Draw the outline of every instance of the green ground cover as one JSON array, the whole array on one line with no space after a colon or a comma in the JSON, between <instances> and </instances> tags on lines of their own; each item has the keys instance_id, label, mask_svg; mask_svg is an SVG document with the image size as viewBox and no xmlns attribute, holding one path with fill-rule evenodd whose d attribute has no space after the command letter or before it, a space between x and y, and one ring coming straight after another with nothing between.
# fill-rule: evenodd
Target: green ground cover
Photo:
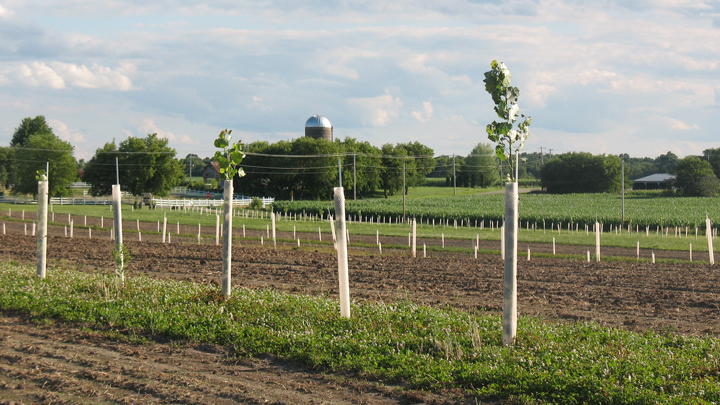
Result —
<instances>
[{"instance_id":1,"label":"green ground cover","mask_svg":"<svg viewBox=\"0 0 720 405\"><path fill-rule=\"evenodd\" d=\"M51 269L44 280L37 278L32 268L4 262L0 267L0 309L30 314L38 322L67 322L117 335L121 333L136 341L138 336L220 344L232 347L240 357L267 353L302 362L319 369L355 373L359 376L389 382L406 381L412 388L429 390L460 389L480 400L487 398L514 398L522 403L595 404L707 404L720 402L720 342L717 338L621 331L589 323L562 324L531 317L520 317L517 343L512 347L502 347L501 317L450 309L438 309L402 302L393 304L371 303L353 303L351 319L340 318L337 301L321 296L292 295L270 290L256 291L236 288L230 300L223 299L217 288L187 282L131 277L121 287L111 275L83 273L66 269Z\"/></svg>"}]
</instances>

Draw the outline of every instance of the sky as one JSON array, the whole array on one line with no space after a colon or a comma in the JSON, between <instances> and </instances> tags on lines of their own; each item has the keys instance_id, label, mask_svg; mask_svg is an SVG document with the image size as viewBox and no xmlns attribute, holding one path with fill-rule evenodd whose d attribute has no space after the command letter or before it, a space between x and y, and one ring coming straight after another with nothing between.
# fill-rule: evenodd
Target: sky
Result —
<instances>
[{"instance_id":1,"label":"sky","mask_svg":"<svg viewBox=\"0 0 720 405\"><path fill-rule=\"evenodd\" d=\"M526 152L564 153L572 151L654 157L670 151L680 156L700 155L704 149L720 146L720 0L612 0L580 1L508 0L343 0L210 0L203 2L184 0L0 0L0 145L7 145L23 118L44 115L57 135L75 146L75 157L88 160L105 143L157 132L183 157L192 152L202 157L214 155L213 141L224 127L244 142L289 140L303 135L305 120L320 113L333 123L335 138L352 137L378 146L417 141L434 149L436 155L468 155L476 144L488 141L485 126L497 118L482 79L493 60L504 62L511 70L513 85L520 88L520 112L533 117Z\"/></svg>"}]
</instances>

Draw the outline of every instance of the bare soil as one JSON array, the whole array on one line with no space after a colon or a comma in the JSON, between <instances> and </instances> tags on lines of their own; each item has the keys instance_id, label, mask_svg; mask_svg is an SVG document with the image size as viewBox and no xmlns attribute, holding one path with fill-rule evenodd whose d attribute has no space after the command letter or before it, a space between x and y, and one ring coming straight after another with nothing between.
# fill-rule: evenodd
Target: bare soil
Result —
<instances>
[{"instance_id":1,"label":"bare soil","mask_svg":"<svg viewBox=\"0 0 720 405\"><path fill-rule=\"evenodd\" d=\"M35 326L18 314L5 314L0 320L0 399L25 403L319 403L475 403L457 393L432 394L407 391L401 387L369 382L350 376L323 373L277 359L237 359L223 347L163 342L140 344L109 340L105 335L60 325ZM622 329L720 335L720 271L704 263L679 263L588 262L577 260L533 257L529 262L521 254L518 264L519 312L567 322L590 320ZM350 285L353 300L389 302L404 299L438 307L448 306L494 313L501 313L503 263L498 255L479 255L477 259L468 253L428 252L428 258L412 258L407 251L395 250L378 255L376 249L350 248ZM337 295L337 258L329 246L308 243L318 235L297 235L303 239L301 248L287 241L275 249L254 239L235 238L233 273L234 285L252 288L271 288L292 293ZM133 254L127 273L213 284L220 284L221 248L212 244L197 245L195 238L173 236L172 243L147 242L158 235L144 235L141 243L128 234L124 240ZM53 266L73 266L86 272L112 271L110 231L88 237L65 238L62 227L53 228L48 243L48 262ZM34 261L36 239L17 228L0 238L0 258L26 262ZM603 254L634 257L634 249L604 249ZM407 238L383 239L383 244L407 244ZM551 251L551 246L537 245L532 251ZM558 251L580 249L585 248L558 246ZM662 252L669 256L683 256L684 252ZM363 237L374 244L375 237ZM456 240L457 246L470 243Z\"/></svg>"}]
</instances>

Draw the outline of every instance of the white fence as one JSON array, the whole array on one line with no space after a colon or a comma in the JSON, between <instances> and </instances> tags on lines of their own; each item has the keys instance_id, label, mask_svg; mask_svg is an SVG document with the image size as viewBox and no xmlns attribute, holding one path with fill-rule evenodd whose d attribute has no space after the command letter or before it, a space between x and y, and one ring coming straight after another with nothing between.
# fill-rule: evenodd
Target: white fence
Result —
<instances>
[{"instance_id":1,"label":"white fence","mask_svg":"<svg viewBox=\"0 0 720 405\"><path fill-rule=\"evenodd\" d=\"M153 198L152 201L153 205L159 208L196 207L215 207L222 206L224 200L220 199L210 199L206 198L200 199L175 199ZM112 205L112 197L53 197L49 199L51 205ZM37 200L32 197L18 196L0 196L0 202L4 203L19 204L37 204ZM252 201L254 197L236 196L233 200L233 206L248 206ZM260 199L265 209L265 206L274 202L274 198L264 197ZM121 199L123 204L134 204L137 200L134 197Z\"/></svg>"},{"instance_id":2,"label":"white fence","mask_svg":"<svg viewBox=\"0 0 720 405\"><path fill-rule=\"evenodd\" d=\"M112 197L50 197L50 205L112 205ZM130 198L123 198L122 201L123 204L134 204L136 199L132 197Z\"/></svg>"},{"instance_id":3,"label":"white fence","mask_svg":"<svg viewBox=\"0 0 720 405\"><path fill-rule=\"evenodd\" d=\"M224 200L220 199L173 199L153 198L152 202L155 207L162 208L181 208L185 207L189 208L196 207L217 207L222 206ZM233 206L248 206L252 201L254 197L246 197L237 197L233 199ZM264 208L265 206L274 202L274 198L264 197L259 199L261 200Z\"/></svg>"}]
</instances>

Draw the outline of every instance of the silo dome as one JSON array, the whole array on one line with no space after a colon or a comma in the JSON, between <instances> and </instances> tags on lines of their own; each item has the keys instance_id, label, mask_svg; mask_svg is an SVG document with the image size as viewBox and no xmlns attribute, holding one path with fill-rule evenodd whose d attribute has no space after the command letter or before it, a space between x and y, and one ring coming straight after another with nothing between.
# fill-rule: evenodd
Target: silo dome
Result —
<instances>
[{"instance_id":1,"label":"silo dome","mask_svg":"<svg viewBox=\"0 0 720 405\"><path fill-rule=\"evenodd\" d=\"M323 138L331 142L333 141L333 127L331 123L327 118L320 115L314 115L307 120L305 126L305 136L311 137L317 139Z\"/></svg>"}]
</instances>

